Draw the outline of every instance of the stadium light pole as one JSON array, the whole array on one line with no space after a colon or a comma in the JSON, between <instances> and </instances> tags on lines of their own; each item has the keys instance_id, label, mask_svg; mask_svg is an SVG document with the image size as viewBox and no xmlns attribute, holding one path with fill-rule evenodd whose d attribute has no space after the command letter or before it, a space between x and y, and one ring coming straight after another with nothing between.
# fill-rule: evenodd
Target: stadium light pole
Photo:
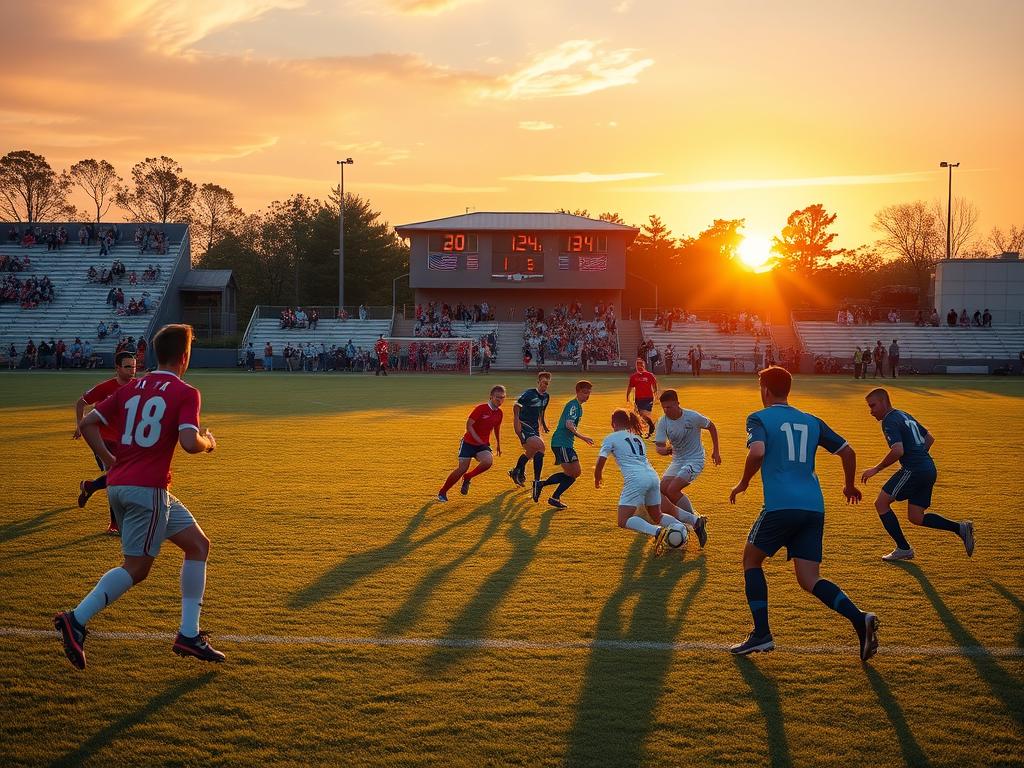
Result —
<instances>
[{"instance_id":1,"label":"stadium light pole","mask_svg":"<svg viewBox=\"0 0 1024 768\"><path fill-rule=\"evenodd\" d=\"M402 279L410 276L410 273L406 273L397 277L393 281L393 315L397 310L397 282ZM404 311L403 313L403 320L404 318Z\"/></svg>"},{"instance_id":2,"label":"stadium light pole","mask_svg":"<svg viewBox=\"0 0 1024 768\"><path fill-rule=\"evenodd\" d=\"M350 165L354 163L353 158L349 157L344 160L335 161L340 169L339 202L339 247L338 251L339 257L339 311L342 311L344 307L344 169L345 165Z\"/></svg>"},{"instance_id":3,"label":"stadium light pole","mask_svg":"<svg viewBox=\"0 0 1024 768\"><path fill-rule=\"evenodd\" d=\"M960 163L953 163L942 160L939 167L948 168L949 177L948 190L947 217L946 248L946 258L948 261L951 257L951 200L952 178L952 171L954 167L959 167Z\"/></svg>"}]
</instances>

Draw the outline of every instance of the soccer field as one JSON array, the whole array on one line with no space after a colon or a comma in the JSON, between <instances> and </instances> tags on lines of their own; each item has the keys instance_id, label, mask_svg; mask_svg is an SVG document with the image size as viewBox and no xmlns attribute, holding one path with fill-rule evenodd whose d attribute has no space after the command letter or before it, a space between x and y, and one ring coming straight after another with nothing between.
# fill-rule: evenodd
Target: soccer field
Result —
<instances>
[{"instance_id":1,"label":"soccer field","mask_svg":"<svg viewBox=\"0 0 1024 768\"><path fill-rule=\"evenodd\" d=\"M72 669L50 627L54 612L72 607L119 558L118 540L107 537L104 495L77 509L78 480L97 474L88 447L71 439L75 400L102 372L0 374L0 404L5 453L0 534L0 763L7 765L523 765L620 766L643 765L1020 765L1024 748L1024 540L1022 529L1024 380L987 378L887 380L895 406L909 411L933 432L939 475L933 511L975 521L978 543L972 560L952 534L912 527L896 506L918 558L895 566L878 559L892 548L871 503L891 469L869 482L859 508L843 503L840 461L820 451L817 464L827 504L823 573L881 621L879 655L861 664L849 623L800 590L783 555L766 563L776 653L736 660L723 650L750 629L739 553L761 503L760 479L731 507L727 495L743 469L745 415L761 406L753 377L668 378L684 405L708 415L721 431L722 466L709 466L691 489L695 507L710 517L708 546L652 559L648 540L614 525L620 474L609 465L602 490L592 486L596 449L578 445L585 475L566 493L567 511L536 504L505 475L519 453L511 422L511 402L535 380L527 374L429 377L197 373L187 378L203 392L203 421L219 439L214 455L176 455L173 491L188 505L213 543L202 620L228 661L215 667L174 656L169 649L179 621L179 551L166 543L149 578L89 623L88 670ZM856 448L859 471L876 463L888 449L862 398L874 382L798 376L790 402L823 418ZM468 413L496 382L508 386L502 457L462 495L440 505L433 496L452 466ZM610 411L624 403L626 376L599 373L580 430L598 440L608 433ZM552 428L578 374L555 374L548 420Z\"/></svg>"}]
</instances>

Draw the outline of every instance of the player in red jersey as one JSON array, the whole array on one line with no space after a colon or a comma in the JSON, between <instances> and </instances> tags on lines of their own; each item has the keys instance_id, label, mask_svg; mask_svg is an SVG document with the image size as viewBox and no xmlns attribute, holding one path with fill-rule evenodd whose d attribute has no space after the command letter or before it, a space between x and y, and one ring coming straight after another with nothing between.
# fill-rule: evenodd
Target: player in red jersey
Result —
<instances>
[{"instance_id":1,"label":"player in red jersey","mask_svg":"<svg viewBox=\"0 0 1024 768\"><path fill-rule=\"evenodd\" d=\"M134 378L137 366L135 354L122 351L115 356L115 377L100 383L85 392L76 403L76 427L72 438L77 440L82 436L78 425L82 420L86 406L90 405L94 406L105 399ZM80 482L80 493L78 499L78 508L83 508L93 493L106 487L107 476L105 467L99 454L94 452L97 464L103 473L94 480L84 480ZM112 454L119 436L107 427L102 426L100 432L106 447ZM107 534L119 535L119 530L111 507Z\"/></svg>"},{"instance_id":2,"label":"player in red jersey","mask_svg":"<svg viewBox=\"0 0 1024 768\"><path fill-rule=\"evenodd\" d=\"M658 389L657 380L653 373L647 371L644 361L638 358L635 364L635 373L630 376L625 398L629 402L630 393L634 391L634 401L637 411L649 421L651 421L654 399Z\"/></svg>"},{"instance_id":3,"label":"player in red jersey","mask_svg":"<svg viewBox=\"0 0 1024 768\"><path fill-rule=\"evenodd\" d=\"M451 472L438 493L438 501L447 502L447 491L462 477L461 494L468 494L471 479L489 469L494 461L489 443L490 433L494 432L497 456L501 456L500 427L503 416L501 406L506 396L506 388L501 385L496 385L490 391L489 400L473 409L467 421L466 431L460 444L457 468ZM467 473L469 466L474 457L478 462L477 467Z\"/></svg>"},{"instance_id":4,"label":"player in red jersey","mask_svg":"<svg viewBox=\"0 0 1024 768\"><path fill-rule=\"evenodd\" d=\"M187 508L168 491L171 463L177 444L189 453L212 452L217 444L209 429L199 430L200 392L180 379L189 366L193 330L189 325L166 325L152 338L158 365L156 370L117 390L82 420L80 427L84 438L108 467L107 494L122 533L121 540L124 557L122 565L107 572L74 610L56 614L53 625L60 632L66 656L79 670L86 667L84 644L87 635L86 624L94 615L146 578L165 537L184 551L180 580L182 596L181 624L172 648L176 654L213 662L224 661L224 654L210 646L207 633L199 630L199 617L205 586L209 541ZM113 454L105 447L100 427L107 426L119 437Z\"/></svg>"},{"instance_id":5,"label":"player in red jersey","mask_svg":"<svg viewBox=\"0 0 1024 768\"><path fill-rule=\"evenodd\" d=\"M376 375L383 373L387 377L388 361L389 356L388 343L381 334L379 338L375 343L374 349L378 359L378 367L374 374Z\"/></svg>"}]
</instances>

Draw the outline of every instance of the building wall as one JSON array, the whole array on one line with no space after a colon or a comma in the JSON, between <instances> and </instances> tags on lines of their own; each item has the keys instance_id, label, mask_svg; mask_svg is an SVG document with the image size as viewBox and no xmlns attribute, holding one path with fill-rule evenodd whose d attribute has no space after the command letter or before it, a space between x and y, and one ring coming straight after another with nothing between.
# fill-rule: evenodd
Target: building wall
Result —
<instances>
[{"instance_id":1,"label":"building wall","mask_svg":"<svg viewBox=\"0 0 1024 768\"><path fill-rule=\"evenodd\" d=\"M1024 262L1017 259L990 259L978 260L958 259L939 262L936 269L935 288L935 308L943 320L950 309L955 309L958 313L965 308L970 316L975 311L989 309L993 317L993 323L999 325L1024 325Z\"/></svg>"},{"instance_id":2,"label":"building wall","mask_svg":"<svg viewBox=\"0 0 1024 768\"><path fill-rule=\"evenodd\" d=\"M417 288L415 292L415 303L426 305L431 301L449 304L453 307L460 302L469 306L488 301L496 321L522 321L524 309L530 306L542 307L547 313L554 306L560 304L570 304L574 301L580 301L583 305L585 319L592 319L594 305L602 301L613 305L618 318L622 318L621 307L621 291L605 289L524 290L504 288L485 290L465 288ZM413 317L414 308L408 308L407 316Z\"/></svg>"}]
</instances>

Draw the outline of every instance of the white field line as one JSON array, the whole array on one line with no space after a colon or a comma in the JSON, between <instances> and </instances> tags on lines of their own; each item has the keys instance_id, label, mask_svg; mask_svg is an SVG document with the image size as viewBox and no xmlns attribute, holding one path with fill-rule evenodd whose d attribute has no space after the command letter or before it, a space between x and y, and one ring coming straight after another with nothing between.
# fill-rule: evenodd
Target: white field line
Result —
<instances>
[{"instance_id":1,"label":"white field line","mask_svg":"<svg viewBox=\"0 0 1024 768\"><path fill-rule=\"evenodd\" d=\"M730 644L709 642L665 642L603 639L570 641L538 641L492 638L446 638L386 636L374 637L262 635L217 634L216 641L239 644L400 647L502 650L590 650L714 652L728 651ZM900 646L882 644L878 654L898 656L930 656L935 657L988 656L1006 658L1024 658L1024 648L1012 646L989 647L977 646ZM89 638L137 641L173 641L173 635L160 633L92 631ZM853 646L789 646L782 644L777 650L783 653L806 655L825 655L854 652ZM13 627L0 627L0 637L47 638L57 636L56 631Z\"/></svg>"}]
</instances>

